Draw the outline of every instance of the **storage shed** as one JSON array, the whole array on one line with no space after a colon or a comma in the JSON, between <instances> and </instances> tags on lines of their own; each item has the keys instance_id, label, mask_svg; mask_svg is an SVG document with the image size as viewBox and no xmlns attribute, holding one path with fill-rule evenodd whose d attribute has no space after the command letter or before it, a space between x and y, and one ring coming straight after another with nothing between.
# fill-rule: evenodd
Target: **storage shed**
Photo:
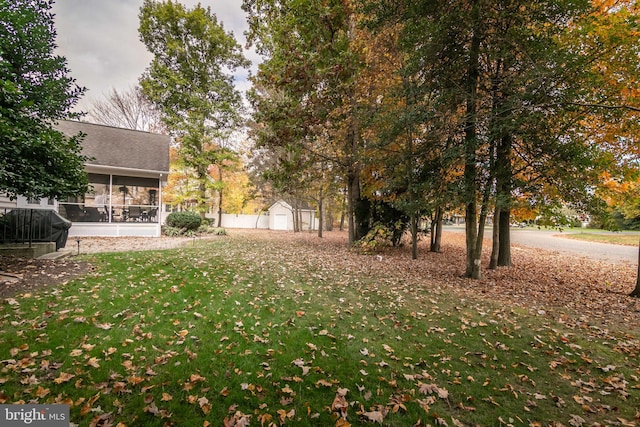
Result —
<instances>
[{"instance_id":1,"label":"storage shed","mask_svg":"<svg viewBox=\"0 0 640 427\"><path fill-rule=\"evenodd\" d=\"M288 203L281 199L276 202L268 209L269 213L269 229L273 230L290 231L294 231L294 213L295 209ZM301 223L301 230L314 230L316 225L315 210L307 206L297 209Z\"/></svg>"}]
</instances>

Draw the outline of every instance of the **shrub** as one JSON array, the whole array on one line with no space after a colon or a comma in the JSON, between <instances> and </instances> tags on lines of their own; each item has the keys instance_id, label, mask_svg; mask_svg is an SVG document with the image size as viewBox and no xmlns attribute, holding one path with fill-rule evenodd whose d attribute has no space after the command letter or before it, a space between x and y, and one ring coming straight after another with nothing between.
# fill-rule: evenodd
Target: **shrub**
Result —
<instances>
[{"instance_id":1,"label":"shrub","mask_svg":"<svg viewBox=\"0 0 640 427\"><path fill-rule=\"evenodd\" d=\"M380 223L375 223L366 235L356 242L354 244L354 249L359 250L365 253L375 253L387 247L391 246L391 242L393 238L393 231Z\"/></svg>"},{"instance_id":2,"label":"shrub","mask_svg":"<svg viewBox=\"0 0 640 427\"><path fill-rule=\"evenodd\" d=\"M174 212L168 215L166 221L166 225L170 227L177 228L186 231L193 230L197 230L200 226L202 221L199 215L193 212L186 211L184 212Z\"/></svg>"},{"instance_id":3,"label":"shrub","mask_svg":"<svg viewBox=\"0 0 640 427\"><path fill-rule=\"evenodd\" d=\"M165 236L170 237L177 237L181 235L182 234L182 230L178 228L166 226L162 226L162 232Z\"/></svg>"}]
</instances>

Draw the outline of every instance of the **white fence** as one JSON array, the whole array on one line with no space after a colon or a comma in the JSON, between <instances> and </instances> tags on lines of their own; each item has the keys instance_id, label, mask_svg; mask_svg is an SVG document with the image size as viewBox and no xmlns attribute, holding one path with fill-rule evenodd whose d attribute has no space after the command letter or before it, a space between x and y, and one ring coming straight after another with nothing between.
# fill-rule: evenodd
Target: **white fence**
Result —
<instances>
[{"instance_id":1,"label":"white fence","mask_svg":"<svg viewBox=\"0 0 640 427\"><path fill-rule=\"evenodd\" d=\"M225 228L264 229L269 229L269 215L267 214L256 215L236 214L222 214L222 224L216 224L216 226L221 226ZM217 221L218 217L216 214L211 217Z\"/></svg>"}]
</instances>

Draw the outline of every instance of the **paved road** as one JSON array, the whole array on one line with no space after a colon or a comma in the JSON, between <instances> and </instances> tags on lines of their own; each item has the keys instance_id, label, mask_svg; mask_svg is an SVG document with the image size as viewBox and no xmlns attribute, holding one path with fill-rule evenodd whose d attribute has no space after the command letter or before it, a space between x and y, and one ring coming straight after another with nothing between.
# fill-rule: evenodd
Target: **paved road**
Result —
<instances>
[{"instance_id":1,"label":"paved road","mask_svg":"<svg viewBox=\"0 0 640 427\"><path fill-rule=\"evenodd\" d=\"M544 230L524 229L519 229L515 228L511 230L511 243L519 245L550 250L560 252L575 254L600 260L615 262L627 262L638 263L638 247L591 242L579 240L569 239L561 236L571 233L566 231L564 232ZM460 227L448 227L445 229L464 232L464 228ZM485 236L491 238L491 231L489 227L485 232Z\"/></svg>"},{"instance_id":2,"label":"paved road","mask_svg":"<svg viewBox=\"0 0 640 427\"><path fill-rule=\"evenodd\" d=\"M579 255L601 260L616 262L638 262L638 247L585 241L570 239L562 236L568 234L568 232L537 230L525 230L513 229L511 233L511 239L512 243L519 244L526 246L547 249L560 252L565 252Z\"/></svg>"}]
</instances>

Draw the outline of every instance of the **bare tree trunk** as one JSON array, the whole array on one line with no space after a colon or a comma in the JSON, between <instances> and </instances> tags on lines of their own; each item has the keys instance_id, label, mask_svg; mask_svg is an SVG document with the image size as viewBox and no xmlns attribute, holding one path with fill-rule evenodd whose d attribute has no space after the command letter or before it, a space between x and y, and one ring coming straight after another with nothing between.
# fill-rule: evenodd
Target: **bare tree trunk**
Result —
<instances>
[{"instance_id":1,"label":"bare tree trunk","mask_svg":"<svg viewBox=\"0 0 640 427\"><path fill-rule=\"evenodd\" d=\"M344 232L345 220L348 213L348 206L347 202L348 196L347 198L348 189L343 195L341 203L341 211L339 230Z\"/></svg>"},{"instance_id":2,"label":"bare tree trunk","mask_svg":"<svg viewBox=\"0 0 640 427\"><path fill-rule=\"evenodd\" d=\"M418 223L416 215L411 216L411 224L412 246L412 259L415 260L418 258Z\"/></svg>"},{"instance_id":3,"label":"bare tree trunk","mask_svg":"<svg viewBox=\"0 0 640 427\"><path fill-rule=\"evenodd\" d=\"M199 177L198 192L198 199L196 203L196 208L202 220L206 219L206 213L209 209L206 202L205 203L206 197L206 185L203 178Z\"/></svg>"},{"instance_id":4,"label":"bare tree trunk","mask_svg":"<svg viewBox=\"0 0 640 427\"><path fill-rule=\"evenodd\" d=\"M431 240L430 251L438 253L441 252L442 231L443 213L443 209L439 207L436 210L435 217L432 222L431 231Z\"/></svg>"},{"instance_id":5,"label":"bare tree trunk","mask_svg":"<svg viewBox=\"0 0 640 427\"><path fill-rule=\"evenodd\" d=\"M477 185L477 167L476 163L478 142L477 137L477 89L479 77L479 68L480 46L481 39L479 26L480 26L479 6L476 0L472 5L471 21L472 33L469 48L469 59L465 84L466 97L465 138L464 136L465 154L464 181L465 203L466 257L466 276L475 279L481 279L481 260L477 248L482 246L482 241L478 242L477 227L478 203L476 199Z\"/></svg>"},{"instance_id":6,"label":"bare tree trunk","mask_svg":"<svg viewBox=\"0 0 640 427\"><path fill-rule=\"evenodd\" d=\"M294 231L295 232L299 232L300 230L300 218L299 213L300 211L298 207L296 205L293 210Z\"/></svg>"},{"instance_id":7,"label":"bare tree trunk","mask_svg":"<svg viewBox=\"0 0 640 427\"><path fill-rule=\"evenodd\" d=\"M223 199L223 188L220 188L218 192L218 220L217 227L222 227L222 215L223 211L222 207ZM218 165L218 175L219 183L222 183L223 176L222 175L222 164Z\"/></svg>"},{"instance_id":8,"label":"bare tree trunk","mask_svg":"<svg viewBox=\"0 0 640 427\"><path fill-rule=\"evenodd\" d=\"M638 266L638 267L636 283L635 289L631 292L630 296L635 297L640 297L640 243L639 246Z\"/></svg>"},{"instance_id":9,"label":"bare tree trunk","mask_svg":"<svg viewBox=\"0 0 640 427\"><path fill-rule=\"evenodd\" d=\"M498 261L497 266L512 266L511 255L510 232L511 212L510 207L506 206L501 208L500 215L500 220L499 224L500 230Z\"/></svg>"},{"instance_id":10,"label":"bare tree trunk","mask_svg":"<svg viewBox=\"0 0 640 427\"><path fill-rule=\"evenodd\" d=\"M498 259L500 236L500 229L499 225L500 217L500 207L497 201L494 209L494 213L492 233L492 250L491 254L490 259L489 269L493 270L497 269L498 263Z\"/></svg>"},{"instance_id":11,"label":"bare tree trunk","mask_svg":"<svg viewBox=\"0 0 640 427\"><path fill-rule=\"evenodd\" d=\"M322 189L321 192L318 202L318 210L319 214L318 221L318 237L321 238L323 237L324 219L324 202L322 193Z\"/></svg>"}]
</instances>

